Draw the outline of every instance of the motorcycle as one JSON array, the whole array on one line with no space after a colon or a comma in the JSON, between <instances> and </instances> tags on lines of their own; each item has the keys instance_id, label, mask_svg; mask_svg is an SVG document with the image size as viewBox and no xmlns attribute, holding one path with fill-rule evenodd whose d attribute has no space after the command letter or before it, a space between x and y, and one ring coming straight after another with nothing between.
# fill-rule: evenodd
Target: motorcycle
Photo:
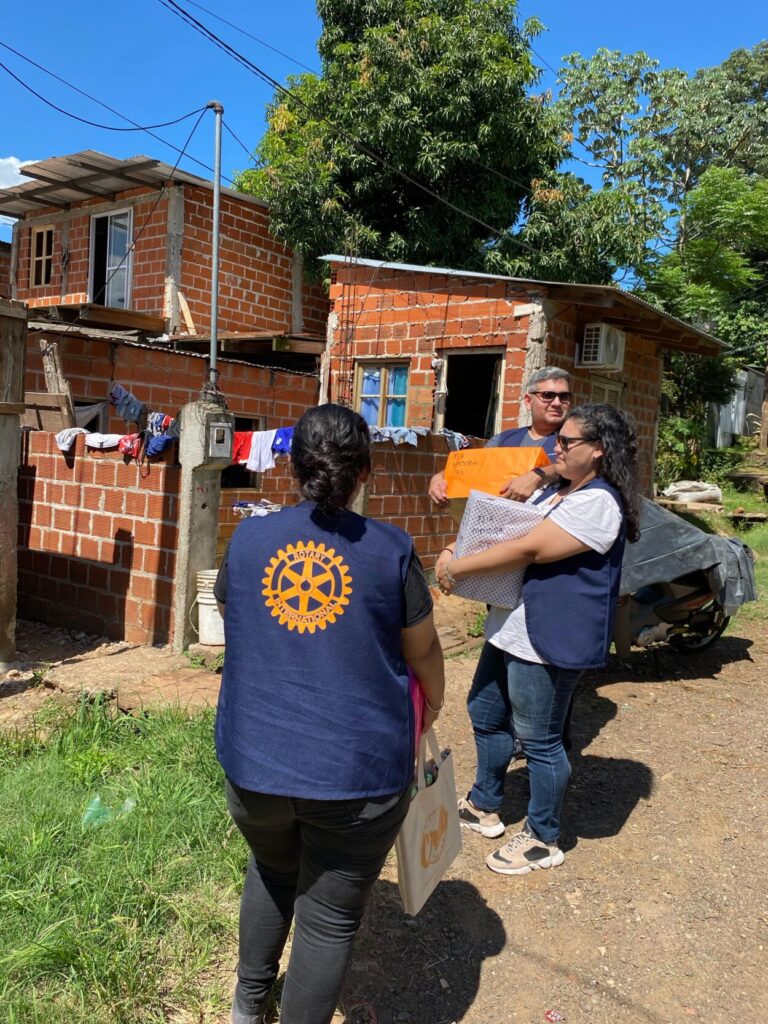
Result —
<instances>
[{"instance_id":1,"label":"motorcycle","mask_svg":"<svg viewBox=\"0 0 768 1024\"><path fill-rule=\"evenodd\" d=\"M717 641L740 605L757 598L754 573L754 555L751 549L737 538L708 534L653 502L643 499L640 523L641 537L635 544L626 544L613 639L618 656L627 656L632 646L644 648L664 641L679 652L692 653L705 650Z\"/></svg>"}]
</instances>

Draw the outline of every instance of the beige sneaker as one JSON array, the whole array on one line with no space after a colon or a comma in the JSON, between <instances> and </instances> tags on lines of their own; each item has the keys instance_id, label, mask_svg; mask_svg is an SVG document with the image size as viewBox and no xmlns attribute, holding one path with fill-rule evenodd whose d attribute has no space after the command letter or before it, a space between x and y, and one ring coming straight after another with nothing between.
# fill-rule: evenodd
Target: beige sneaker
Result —
<instances>
[{"instance_id":1,"label":"beige sneaker","mask_svg":"<svg viewBox=\"0 0 768 1024\"><path fill-rule=\"evenodd\" d=\"M555 843L544 843L526 831L522 831L513 836L511 840L486 859L486 865L495 872L513 875L525 874L537 869L545 869L562 864L564 860L564 854Z\"/></svg>"},{"instance_id":2,"label":"beige sneaker","mask_svg":"<svg viewBox=\"0 0 768 1024\"><path fill-rule=\"evenodd\" d=\"M505 826L496 812L485 812L475 807L468 798L460 798L458 802L459 818L461 826L477 832L487 838L495 838L502 835L505 831Z\"/></svg>"}]
</instances>

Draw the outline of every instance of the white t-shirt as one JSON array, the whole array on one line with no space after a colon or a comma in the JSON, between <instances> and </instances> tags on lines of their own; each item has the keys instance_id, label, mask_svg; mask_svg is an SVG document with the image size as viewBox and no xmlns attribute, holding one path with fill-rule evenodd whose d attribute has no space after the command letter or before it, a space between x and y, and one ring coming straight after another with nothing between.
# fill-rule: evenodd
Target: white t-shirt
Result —
<instances>
[{"instance_id":1,"label":"white t-shirt","mask_svg":"<svg viewBox=\"0 0 768 1024\"><path fill-rule=\"evenodd\" d=\"M615 497L609 492L601 488L587 488L568 495L555 505L547 518L578 540L602 555L609 550L617 537L621 526L622 514ZM524 604L522 599L513 610L493 606L489 609L485 627L485 638L496 647L523 660L540 664L546 664L531 643L527 630ZM556 495L541 507L546 509ZM539 493L531 496L528 501L533 502Z\"/></svg>"}]
</instances>

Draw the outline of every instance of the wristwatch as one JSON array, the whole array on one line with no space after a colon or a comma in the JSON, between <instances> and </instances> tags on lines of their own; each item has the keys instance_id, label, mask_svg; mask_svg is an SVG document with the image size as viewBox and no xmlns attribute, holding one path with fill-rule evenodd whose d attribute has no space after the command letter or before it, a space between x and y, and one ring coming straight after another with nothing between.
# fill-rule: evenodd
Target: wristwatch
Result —
<instances>
[{"instance_id":1,"label":"wristwatch","mask_svg":"<svg viewBox=\"0 0 768 1024\"><path fill-rule=\"evenodd\" d=\"M546 472L543 467L534 467L531 471L541 479L544 480L546 479Z\"/></svg>"}]
</instances>

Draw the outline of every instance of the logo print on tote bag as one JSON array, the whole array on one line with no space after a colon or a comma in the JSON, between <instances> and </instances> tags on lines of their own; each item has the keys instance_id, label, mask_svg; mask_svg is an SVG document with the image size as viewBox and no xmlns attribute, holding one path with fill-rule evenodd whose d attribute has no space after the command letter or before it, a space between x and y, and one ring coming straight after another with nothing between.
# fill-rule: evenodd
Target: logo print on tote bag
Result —
<instances>
[{"instance_id":1,"label":"logo print on tote bag","mask_svg":"<svg viewBox=\"0 0 768 1024\"><path fill-rule=\"evenodd\" d=\"M316 628L323 630L339 616L343 614L352 590L349 569L333 548L310 541L286 546L285 550L279 549L267 567L262 582L266 605L272 609L271 614L290 630L314 633Z\"/></svg>"},{"instance_id":2,"label":"logo print on tote bag","mask_svg":"<svg viewBox=\"0 0 768 1024\"><path fill-rule=\"evenodd\" d=\"M446 840L448 825L448 813L445 805L441 804L434 809L425 822L421 847L421 866L426 869L431 865L439 861Z\"/></svg>"}]
</instances>

